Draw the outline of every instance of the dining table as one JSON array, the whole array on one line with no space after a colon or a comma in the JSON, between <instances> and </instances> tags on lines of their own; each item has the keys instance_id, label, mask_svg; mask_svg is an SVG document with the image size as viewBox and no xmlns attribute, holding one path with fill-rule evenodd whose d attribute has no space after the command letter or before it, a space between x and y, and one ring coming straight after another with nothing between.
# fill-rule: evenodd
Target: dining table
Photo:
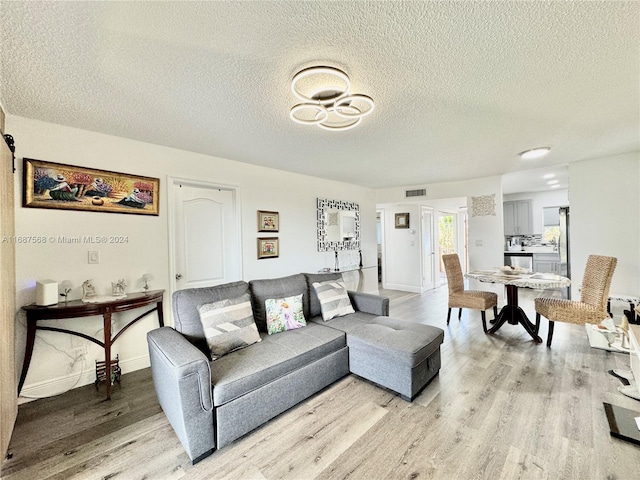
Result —
<instances>
[{"instance_id":1,"label":"dining table","mask_svg":"<svg viewBox=\"0 0 640 480\"><path fill-rule=\"evenodd\" d=\"M506 323L513 325L521 324L537 344L542 342L534 324L530 321L523 309L518 304L518 289L525 288L541 290L565 288L571 285L571 279L556 274L506 271L499 268L493 270L485 270L468 272L465 277L487 283L497 283L505 285L506 290L507 302L498 315L488 333L494 334Z\"/></svg>"}]
</instances>

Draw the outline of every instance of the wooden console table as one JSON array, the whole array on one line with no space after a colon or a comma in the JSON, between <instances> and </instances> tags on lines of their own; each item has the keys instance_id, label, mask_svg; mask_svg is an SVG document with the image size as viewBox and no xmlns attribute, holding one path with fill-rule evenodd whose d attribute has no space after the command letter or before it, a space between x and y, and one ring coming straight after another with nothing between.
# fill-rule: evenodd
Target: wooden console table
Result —
<instances>
[{"instance_id":1,"label":"wooden console table","mask_svg":"<svg viewBox=\"0 0 640 480\"><path fill-rule=\"evenodd\" d=\"M164 290L153 290L155 291L131 293L123 298L91 303L78 300L63 302L49 306L38 306L34 304L26 305L21 308L26 311L27 321L27 340L23 366L18 386L18 395L21 390L25 380L30 363L34 347L36 330L45 330L64 333L81 337L99 345L104 348L105 356L105 364L109 367L111 360L111 347L124 331L144 317L157 310L159 326L164 327L163 310L162 306ZM83 333L56 327L41 326L36 323L40 320L53 320L93 316L102 315L104 324L104 342ZM131 321L112 337L111 326L111 314L139 308L152 304L156 305ZM106 390L107 399L111 399L111 383L108 375Z\"/></svg>"}]
</instances>

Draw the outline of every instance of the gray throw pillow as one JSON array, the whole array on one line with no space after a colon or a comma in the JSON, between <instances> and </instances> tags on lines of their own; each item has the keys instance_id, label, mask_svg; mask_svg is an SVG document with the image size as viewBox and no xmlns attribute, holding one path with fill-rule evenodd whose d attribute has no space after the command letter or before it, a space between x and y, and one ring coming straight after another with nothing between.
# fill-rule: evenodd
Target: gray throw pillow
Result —
<instances>
[{"instance_id":1,"label":"gray throw pillow","mask_svg":"<svg viewBox=\"0 0 640 480\"><path fill-rule=\"evenodd\" d=\"M347 315L355 312L350 300L343 280L329 280L324 282L316 282L312 284L320 303L323 321L327 321L335 317Z\"/></svg>"},{"instance_id":2,"label":"gray throw pillow","mask_svg":"<svg viewBox=\"0 0 640 480\"><path fill-rule=\"evenodd\" d=\"M248 293L238 297L201 305L198 309L206 340L213 360L233 351L261 341L253 316L250 298Z\"/></svg>"}]
</instances>

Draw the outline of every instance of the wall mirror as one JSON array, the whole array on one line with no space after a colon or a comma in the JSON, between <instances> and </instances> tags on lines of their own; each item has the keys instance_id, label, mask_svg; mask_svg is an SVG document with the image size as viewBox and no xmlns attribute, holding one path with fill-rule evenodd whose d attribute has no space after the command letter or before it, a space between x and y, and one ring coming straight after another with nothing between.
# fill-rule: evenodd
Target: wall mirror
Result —
<instances>
[{"instance_id":1,"label":"wall mirror","mask_svg":"<svg viewBox=\"0 0 640 480\"><path fill-rule=\"evenodd\" d=\"M317 198L317 231L318 251L353 250L360 248L360 220L359 203Z\"/></svg>"}]
</instances>

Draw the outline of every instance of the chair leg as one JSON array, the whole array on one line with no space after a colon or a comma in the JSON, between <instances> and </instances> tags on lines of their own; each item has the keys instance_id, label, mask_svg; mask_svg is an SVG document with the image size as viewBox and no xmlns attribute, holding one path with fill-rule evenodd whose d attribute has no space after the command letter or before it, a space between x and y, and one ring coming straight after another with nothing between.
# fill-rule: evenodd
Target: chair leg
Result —
<instances>
[{"instance_id":1,"label":"chair leg","mask_svg":"<svg viewBox=\"0 0 640 480\"><path fill-rule=\"evenodd\" d=\"M540 325L541 314L537 312L536 313L535 330L534 330L536 334L538 334Z\"/></svg>"},{"instance_id":2,"label":"chair leg","mask_svg":"<svg viewBox=\"0 0 640 480\"><path fill-rule=\"evenodd\" d=\"M452 309L450 307L448 310L447 323L448 326L450 322L451 313Z\"/></svg>"},{"instance_id":3,"label":"chair leg","mask_svg":"<svg viewBox=\"0 0 640 480\"><path fill-rule=\"evenodd\" d=\"M494 306L493 309L494 317L494 321L497 321L498 313L497 306Z\"/></svg>"},{"instance_id":4,"label":"chair leg","mask_svg":"<svg viewBox=\"0 0 640 480\"><path fill-rule=\"evenodd\" d=\"M460 321L462 314L462 308L459 308L458 320L459 319Z\"/></svg>"},{"instance_id":5,"label":"chair leg","mask_svg":"<svg viewBox=\"0 0 640 480\"><path fill-rule=\"evenodd\" d=\"M483 309L481 312L481 315L482 321L484 333L488 333L486 323L486 313Z\"/></svg>"},{"instance_id":6,"label":"chair leg","mask_svg":"<svg viewBox=\"0 0 640 480\"><path fill-rule=\"evenodd\" d=\"M554 323L553 321L549 321L548 335L547 340L547 347L550 347L551 345L554 327Z\"/></svg>"}]
</instances>

